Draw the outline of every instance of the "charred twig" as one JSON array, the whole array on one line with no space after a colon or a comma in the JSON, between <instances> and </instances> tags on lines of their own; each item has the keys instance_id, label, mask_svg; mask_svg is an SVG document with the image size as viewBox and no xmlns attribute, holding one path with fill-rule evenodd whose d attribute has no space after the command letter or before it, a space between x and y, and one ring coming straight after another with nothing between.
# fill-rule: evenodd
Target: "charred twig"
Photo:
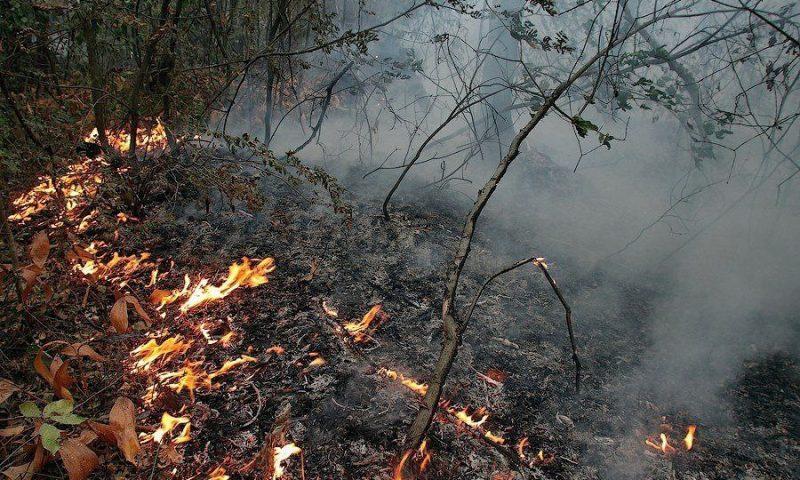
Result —
<instances>
[{"instance_id":1,"label":"charred twig","mask_svg":"<svg viewBox=\"0 0 800 480\"><path fill-rule=\"evenodd\" d=\"M475 296L464 319L459 328L459 335L463 334L471 318L481 296L487 286L497 278L518 268L530 263L539 268L552 288L565 310L565 320L568 330L572 353L572 358L575 365L575 387L579 392L580 384L581 365L579 359L575 340L571 315L571 309L560 289L551 275L547 265L543 258L539 257L530 257L514 263L500 270L492 275L484 282Z\"/></svg>"}]
</instances>

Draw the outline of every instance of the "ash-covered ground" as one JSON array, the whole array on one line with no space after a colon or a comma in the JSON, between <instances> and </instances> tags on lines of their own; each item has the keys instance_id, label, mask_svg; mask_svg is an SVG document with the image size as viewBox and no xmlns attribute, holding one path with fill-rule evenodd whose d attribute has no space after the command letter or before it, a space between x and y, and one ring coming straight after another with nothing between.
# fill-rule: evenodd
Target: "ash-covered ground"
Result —
<instances>
[{"instance_id":1,"label":"ash-covered ground","mask_svg":"<svg viewBox=\"0 0 800 480\"><path fill-rule=\"evenodd\" d=\"M424 382L441 344L439 314L445 269L460 232L464 205L435 199L396 206L390 223L381 219L376 201L351 196L352 221L300 201L284 186L270 186L267 207L256 215L214 206L209 214L195 204L171 209L126 232L131 245L141 240L157 255L180 258L182 264L207 273L220 272L238 256L274 257L278 267L269 284L254 292L239 292L215 309L211 329L238 331L241 346L264 363L246 382L220 391L198 394L195 411L206 412L193 424L194 440L185 454L199 465L244 465L256 454L280 417L290 411L288 436L303 448L303 478L388 478L398 459L399 445L415 411L419 396L378 372L382 366ZM506 440L498 447L446 414L433 425L428 444L433 459L423 479L480 479L499 478L630 479L793 478L800 476L800 368L792 355L775 354L745 362L736 380L720 386L719 405L704 409L716 413L705 417L691 416L636 381L653 334L651 311L659 296L658 282L622 281L597 269L588 272L570 259L549 258L553 274L572 306L584 373L580 392L576 392L562 307L540 273L531 266L499 279L482 297L448 382L445 395L454 407L485 408L490 415L483 427ZM488 221L487 234L479 233L462 290L462 307L488 275L510 261L489 250L484 235L504 235L524 243L528 231L506 231ZM338 326L360 318L375 304L383 305L379 326L368 341L354 345ZM645 446L644 439L666 431L679 452L667 456ZM697 440L691 452L680 449L686 427L697 424ZM510 461L523 437L529 438L524 451L529 469ZM597 301L608 293L608 282L614 282L615 302ZM278 358L262 353L275 344L286 350ZM321 367L308 364L320 355L326 362ZM325 312L323 304L338 311L338 319ZM541 449L547 462L533 460ZM296 467L287 476L302 478Z\"/></svg>"}]
</instances>

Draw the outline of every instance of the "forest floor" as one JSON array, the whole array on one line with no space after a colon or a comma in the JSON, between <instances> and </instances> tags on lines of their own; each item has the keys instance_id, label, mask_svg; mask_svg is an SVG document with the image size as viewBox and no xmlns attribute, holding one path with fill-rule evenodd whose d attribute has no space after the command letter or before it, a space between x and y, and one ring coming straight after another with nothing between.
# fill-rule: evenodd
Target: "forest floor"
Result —
<instances>
[{"instance_id":1,"label":"forest floor","mask_svg":"<svg viewBox=\"0 0 800 480\"><path fill-rule=\"evenodd\" d=\"M399 379L425 380L441 344L438 316L445 269L462 224L459 213L398 206L390 223L380 218L375 204L354 198L351 223L321 207L299 204L287 187L269 186L266 208L257 214L213 207L208 214L193 201L152 204L141 218L119 217L116 211L102 212L79 238L51 233L47 283L35 288L24 311L19 309L10 288L2 305L2 375L17 387L0 407L17 434L2 437L3 469L30 461L32 429L19 415L18 404L27 399L43 406L52 395L52 388L33 368L37 351L69 357L76 414L104 423L117 397L129 397L136 406L136 429L141 447L134 464L100 439L89 443L101 461L91 478L222 478L220 467L233 478L339 479L391 478L400 442L421 397ZM630 397L629 381L647 348L649 311L656 292L624 284L623 309L584 311L576 332L585 369L581 392L575 391L562 307L538 271L533 268L503 277L484 296L465 338L446 390L447 405L433 426L426 445L431 460L421 478L436 479L799 478L800 470L800 367L795 359L779 355L747 364L739 378L724 388L726 404L718 419L693 418L641 393ZM240 288L183 313L174 302L158 309L148 300L155 289L180 292L187 274L193 287L201 276L218 286L224 279L229 265L243 258L274 258L276 267L267 284ZM76 271L89 257L67 259L72 244L105 241L96 258L107 265L113 251L125 256L150 252L144 263L125 270L125 261L92 278ZM563 278L557 262L552 271L577 312L602 290L604 275L598 272L579 281ZM130 330L120 333L108 322L118 292L129 292L139 299L152 322L149 326L129 305ZM188 344L145 365L130 352L153 338L160 344L171 337ZM16 230L22 256L36 234L50 225L45 210ZM497 266L487 260L474 261L463 282L469 293ZM158 443L152 439L165 413L189 419L189 431L181 423ZM54 340L89 345L104 359L73 356ZM346 329L378 304L380 309L363 337ZM648 436L658 443L658 434L665 431L674 450L665 455L643 443ZM681 445L688 425L697 425L697 439L689 452ZM61 461L43 464L43 475L64 477ZM479 236L473 253L476 259L492 259ZM83 427L66 427L63 436L78 435ZM302 450L287 450L280 459L277 451L293 443ZM192 390L187 369L200 379ZM229 369L220 366L239 358Z\"/></svg>"}]
</instances>

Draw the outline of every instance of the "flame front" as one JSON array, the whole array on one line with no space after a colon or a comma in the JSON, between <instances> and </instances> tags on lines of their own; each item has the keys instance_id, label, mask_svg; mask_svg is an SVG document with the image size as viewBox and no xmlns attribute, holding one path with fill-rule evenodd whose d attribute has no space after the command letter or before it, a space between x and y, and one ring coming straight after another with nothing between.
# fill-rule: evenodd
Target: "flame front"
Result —
<instances>
[{"instance_id":1,"label":"flame front","mask_svg":"<svg viewBox=\"0 0 800 480\"><path fill-rule=\"evenodd\" d=\"M173 291L155 290L151 296L151 302L159 304L159 308L172 303L181 298L187 297L180 307L180 312L185 313L192 309L226 297L241 286L253 288L269 282L267 275L275 270L274 258L266 258L253 267L249 258L243 257L241 263L234 263L230 265L228 275L224 282L218 286L209 284L209 279L203 278L192 287L188 275L184 275L184 285L182 289Z\"/></svg>"},{"instance_id":2,"label":"flame front","mask_svg":"<svg viewBox=\"0 0 800 480\"><path fill-rule=\"evenodd\" d=\"M416 380L406 377L403 374L387 368L381 367L378 371L379 374L383 375L392 380L398 381L412 391L423 396L427 393L428 385L424 383L417 382Z\"/></svg>"},{"instance_id":3,"label":"flame front","mask_svg":"<svg viewBox=\"0 0 800 480\"><path fill-rule=\"evenodd\" d=\"M139 358L135 365L138 368L146 370L157 360L162 357L168 356L175 353L185 351L189 346L191 342L182 342L180 335L166 339L163 343L159 344L155 339L151 339L146 343L138 347L131 352L132 355Z\"/></svg>"}]
</instances>

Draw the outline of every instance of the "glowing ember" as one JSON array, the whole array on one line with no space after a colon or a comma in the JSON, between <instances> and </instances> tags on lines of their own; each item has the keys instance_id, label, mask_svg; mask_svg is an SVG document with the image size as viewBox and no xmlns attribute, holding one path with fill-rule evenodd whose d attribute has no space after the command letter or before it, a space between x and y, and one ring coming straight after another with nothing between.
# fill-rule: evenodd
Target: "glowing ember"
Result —
<instances>
[{"instance_id":1,"label":"glowing ember","mask_svg":"<svg viewBox=\"0 0 800 480\"><path fill-rule=\"evenodd\" d=\"M524 452L525 447L528 445L529 441L528 437L523 437L518 443L516 447L516 449L520 459L523 460L527 457L526 456Z\"/></svg>"},{"instance_id":2,"label":"glowing ember","mask_svg":"<svg viewBox=\"0 0 800 480\"><path fill-rule=\"evenodd\" d=\"M287 461L292 456L301 452L302 450L293 443L291 443L281 447L274 447L273 476L272 475L273 480L280 478L284 473L284 467L283 462Z\"/></svg>"},{"instance_id":3,"label":"glowing ember","mask_svg":"<svg viewBox=\"0 0 800 480\"><path fill-rule=\"evenodd\" d=\"M226 280L218 286L210 285L208 279L203 278L192 287L188 275L184 277L184 285L182 289L173 291L155 290L151 296L151 302L159 304L160 308L181 298L187 297L180 307L181 312L185 313L192 309L210 302L224 298L240 287L256 287L268 283L267 274L275 270L274 259L266 258L252 268L250 259L244 257L241 263L235 263L230 266Z\"/></svg>"},{"instance_id":4,"label":"glowing ember","mask_svg":"<svg viewBox=\"0 0 800 480\"><path fill-rule=\"evenodd\" d=\"M165 340L162 344L158 344L155 339L151 339L146 343L138 347L131 352L132 355L139 358L134 367L146 370L157 360L162 357L168 356L172 354L185 351L189 346L191 342L183 342L180 336L176 336Z\"/></svg>"},{"instance_id":5,"label":"glowing ember","mask_svg":"<svg viewBox=\"0 0 800 480\"><path fill-rule=\"evenodd\" d=\"M336 318L338 317L338 312L335 308L329 307L325 301L323 301L322 305L323 311L324 309L325 314L331 317Z\"/></svg>"},{"instance_id":6,"label":"glowing ember","mask_svg":"<svg viewBox=\"0 0 800 480\"><path fill-rule=\"evenodd\" d=\"M183 424L189 425L190 419L186 417L173 417L165 411L162 416L160 427L153 433L153 440L158 443L162 443L164 436L172 432L173 429L177 426ZM188 436L188 431L186 433Z\"/></svg>"},{"instance_id":7,"label":"glowing ember","mask_svg":"<svg viewBox=\"0 0 800 480\"><path fill-rule=\"evenodd\" d=\"M372 307L362 318L360 322L350 322L344 325L344 327L357 343L364 342L369 337L368 330L370 325L374 320L381 309L381 305L379 304Z\"/></svg>"},{"instance_id":8,"label":"glowing ember","mask_svg":"<svg viewBox=\"0 0 800 480\"><path fill-rule=\"evenodd\" d=\"M505 439L501 436L493 434L492 432L487 430L484 434L484 437L488 439L490 441L494 443L502 445L505 443Z\"/></svg>"},{"instance_id":9,"label":"glowing ember","mask_svg":"<svg viewBox=\"0 0 800 480\"><path fill-rule=\"evenodd\" d=\"M449 407L448 410L452 410L452 413L462 422L474 428L480 427L484 423L485 423L489 416L486 412L485 408L481 407L471 414L468 413L468 407L461 410L456 410Z\"/></svg>"},{"instance_id":10,"label":"glowing ember","mask_svg":"<svg viewBox=\"0 0 800 480\"><path fill-rule=\"evenodd\" d=\"M378 373L385 376L390 379L397 381L419 395L426 395L428 387L427 384L420 383L410 378L406 377L402 374L393 370L381 367L378 371Z\"/></svg>"},{"instance_id":11,"label":"glowing ember","mask_svg":"<svg viewBox=\"0 0 800 480\"><path fill-rule=\"evenodd\" d=\"M687 430L687 433L684 439L684 445L687 451L691 450L693 446L694 442L694 438L696 430L696 425L690 425Z\"/></svg>"}]
</instances>

